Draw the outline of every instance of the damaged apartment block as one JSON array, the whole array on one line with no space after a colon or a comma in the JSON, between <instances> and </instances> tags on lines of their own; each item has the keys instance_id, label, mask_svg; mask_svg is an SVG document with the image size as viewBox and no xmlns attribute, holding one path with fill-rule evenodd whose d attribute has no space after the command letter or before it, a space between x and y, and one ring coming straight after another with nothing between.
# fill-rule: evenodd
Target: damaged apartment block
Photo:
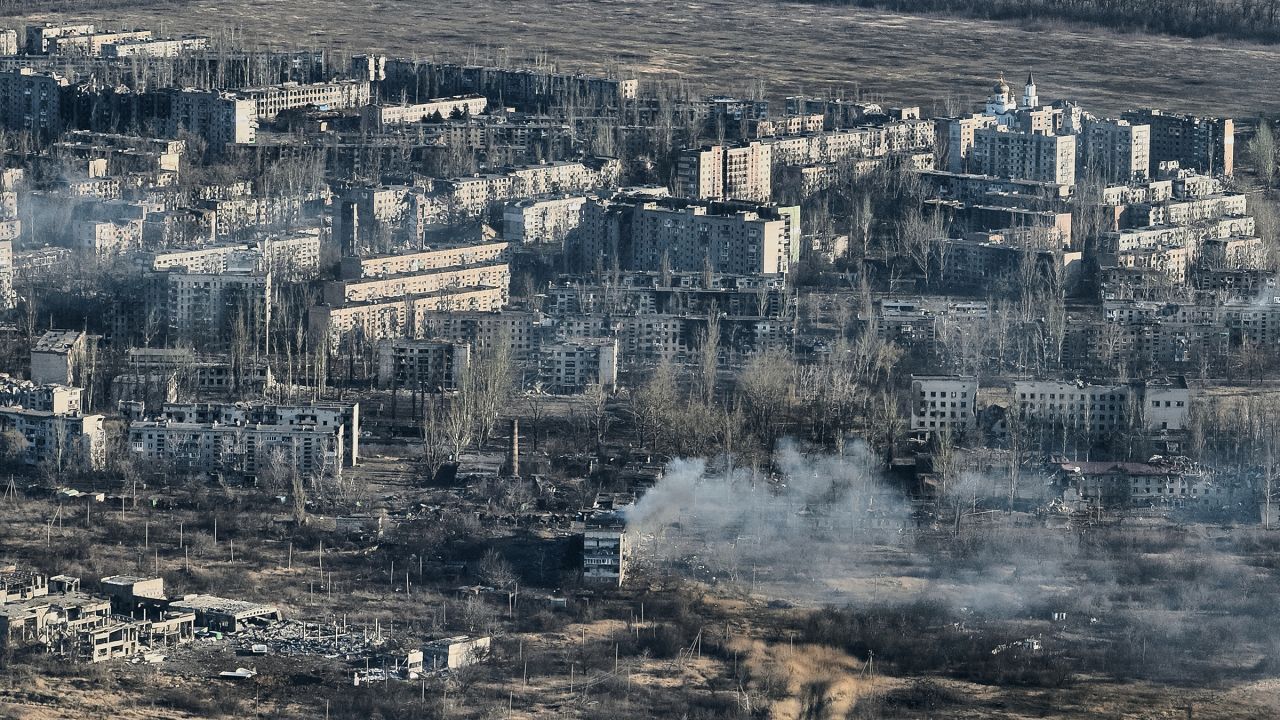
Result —
<instances>
[{"instance_id":1,"label":"damaged apartment block","mask_svg":"<svg viewBox=\"0 0 1280 720\"><path fill-rule=\"evenodd\" d=\"M592 507L580 511L580 523L583 546L583 579L585 583L619 587L624 583L631 550L627 530L625 511L634 504L635 498L628 494L602 493L596 497Z\"/></svg>"},{"instance_id":2,"label":"damaged apartment block","mask_svg":"<svg viewBox=\"0 0 1280 720\"><path fill-rule=\"evenodd\" d=\"M283 619L277 607L205 595L189 595L172 599L166 596L163 579L120 575L105 577L99 583L101 594L81 592L79 579L62 575L49 578L35 572L9 566L0 572L0 649L37 649L77 662L101 662L185 643L195 638L196 628L236 633L248 623L263 624Z\"/></svg>"}]
</instances>

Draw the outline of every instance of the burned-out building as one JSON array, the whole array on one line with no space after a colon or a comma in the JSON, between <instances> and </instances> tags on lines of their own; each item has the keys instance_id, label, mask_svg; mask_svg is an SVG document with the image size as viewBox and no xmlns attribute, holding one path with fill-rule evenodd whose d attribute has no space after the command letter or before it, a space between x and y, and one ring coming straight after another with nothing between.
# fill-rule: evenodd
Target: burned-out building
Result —
<instances>
[{"instance_id":1,"label":"burned-out building","mask_svg":"<svg viewBox=\"0 0 1280 720\"><path fill-rule=\"evenodd\" d=\"M627 533L626 512L636 499L632 495L601 493L595 500L592 507L580 511L580 522L583 544L583 579L585 583L619 587L625 582L627 567L631 556L630 540Z\"/></svg>"},{"instance_id":2,"label":"burned-out building","mask_svg":"<svg viewBox=\"0 0 1280 720\"><path fill-rule=\"evenodd\" d=\"M184 595L183 597L170 602L169 607L173 611L194 613L196 626L223 632L235 632L249 623L257 621L278 621L284 618L277 606L260 604L208 595Z\"/></svg>"}]
</instances>

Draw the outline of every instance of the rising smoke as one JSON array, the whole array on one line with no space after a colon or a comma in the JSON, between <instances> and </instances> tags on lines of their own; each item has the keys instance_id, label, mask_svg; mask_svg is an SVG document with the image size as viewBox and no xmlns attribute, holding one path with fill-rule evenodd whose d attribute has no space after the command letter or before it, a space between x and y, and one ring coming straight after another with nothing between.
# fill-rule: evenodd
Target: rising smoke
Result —
<instances>
[{"instance_id":1,"label":"rising smoke","mask_svg":"<svg viewBox=\"0 0 1280 720\"><path fill-rule=\"evenodd\" d=\"M900 490L890 485L880 471L880 461L863 442L849 445L843 454L803 455L793 443L784 443L775 456L776 474L764 474L749 468L727 468L725 460L681 459L670 462L661 481L643 497L627 515L628 528L637 539L639 559L687 572L702 580L734 582L754 587L757 582L784 581L788 586L810 585L820 580L861 575L868 564L859 548L872 544L897 543L911 520L911 510Z\"/></svg>"},{"instance_id":2,"label":"rising smoke","mask_svg":"<svg viewBox=\"0 0 1280 720\"><path fill-rule=\"evenodd\" d=\"M1044 598L1070 591L1070 573L1065 567L1078 555L1077 538L1070 530L1028 526L979 507L988 489L1005 481L972 471L959 471L932 512L913 507L901 488L884 475L882 462L864 442L850 443L843 454L805 454L789 441L775 455L776 474L768 475L746 468L725 469L725 460L681 459L671 461L662 480L642 497L627 516L639 564L706 582L735 584L759 595L805 604L838 605L928 597L962 608L1015 612ZM957 512L964 520L958 527L954 520Z\"/></svg>"}]
</instances>

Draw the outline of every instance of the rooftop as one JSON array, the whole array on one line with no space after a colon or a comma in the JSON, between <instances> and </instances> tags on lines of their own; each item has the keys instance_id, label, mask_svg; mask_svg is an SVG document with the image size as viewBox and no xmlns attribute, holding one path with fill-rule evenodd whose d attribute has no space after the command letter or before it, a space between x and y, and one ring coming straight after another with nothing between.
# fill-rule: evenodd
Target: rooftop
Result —
<instances>
[{"instance_id":1,"label":"rooftop","mask_svg":"<svg viewBox=\"0 0 1280 720\"><path fill-rule=\"evenodd\" d=\"M38 352L67 353L71 352L75 344L79 343L86 336L83 332L71 330L49 330L43 334L36 344L33 350Z\"/></svg>"},{"instance_id":2,"label":"rooftop","mask_svg":"<svg viewBox=\"0 0 1280 720\"><path fill-rule=\"evenodd\" d=\"M235 615L248 612L270 612L276 610L275 606L224 598L211 595L200 595L186 595L171 602L169 607L179 610L187 609L199 612L211 612Z\"/></svg>"}]
</instances>

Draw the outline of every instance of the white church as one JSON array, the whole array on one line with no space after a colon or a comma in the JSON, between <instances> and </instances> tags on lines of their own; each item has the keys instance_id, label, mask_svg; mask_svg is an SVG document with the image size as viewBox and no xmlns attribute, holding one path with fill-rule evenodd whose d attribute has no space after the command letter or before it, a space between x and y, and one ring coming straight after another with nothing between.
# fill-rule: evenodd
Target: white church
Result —
<instances>
[{"instance_id":1,"label":"white church","mask_svg":"<svg viewBox=\"0 0 1280 720\"><path fill-rule=\"evenodd\" d=\"M1009 85L1001 77L992 88L992 94L986 102L985 114L996 118L999 125L1006 127L1013 127L1018 123L1017 111L1022 110L1031 110L1039 107L1039 101L1033 76L1029 70L1020 105L1017 103Z\"/></svg>"}]
</instances>

